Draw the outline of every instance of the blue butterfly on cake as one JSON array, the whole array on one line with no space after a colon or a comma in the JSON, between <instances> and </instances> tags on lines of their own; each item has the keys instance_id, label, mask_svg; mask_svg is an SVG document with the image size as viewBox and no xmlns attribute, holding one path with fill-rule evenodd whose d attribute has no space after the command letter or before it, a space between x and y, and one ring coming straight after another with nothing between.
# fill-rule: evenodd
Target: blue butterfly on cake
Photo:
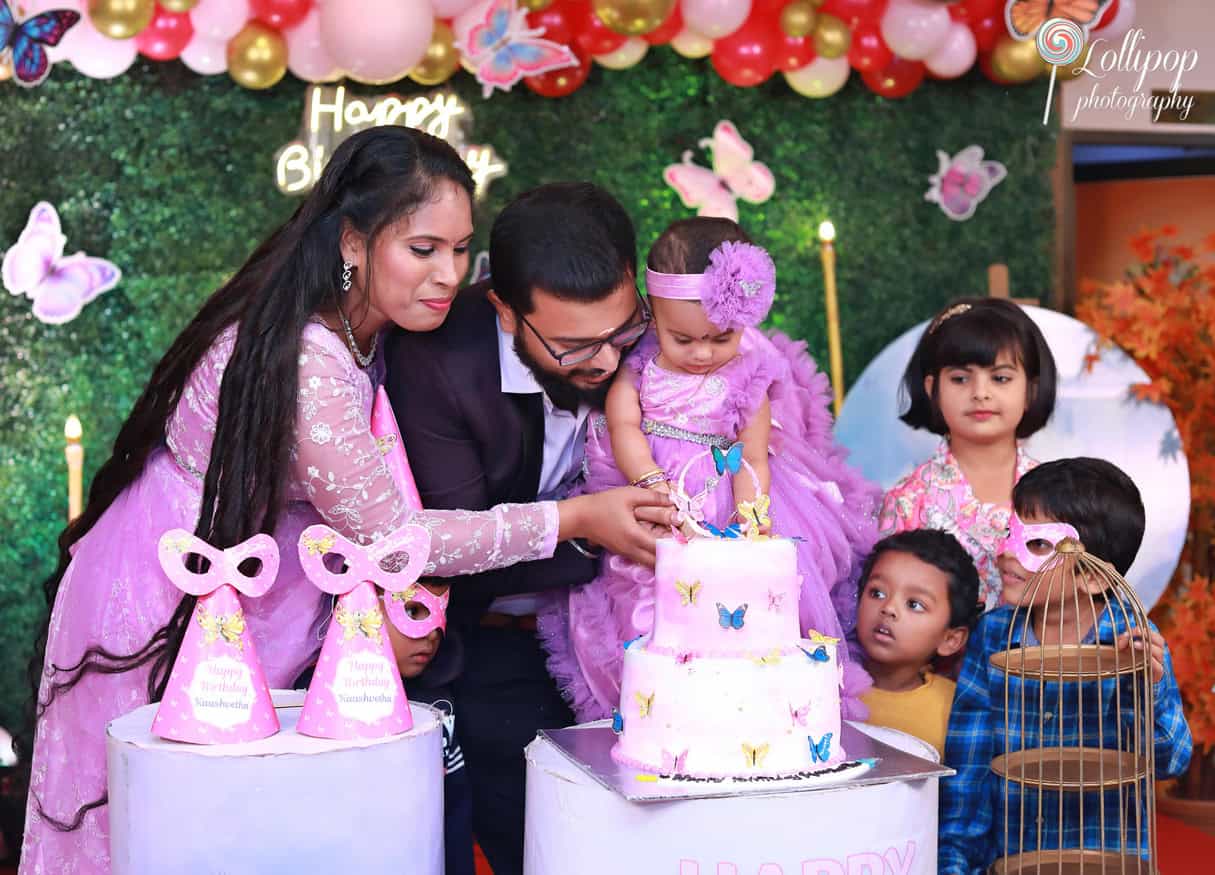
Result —
<instances>
[{"instance_id":1,"label":"blue butterfly on cake","mask_svg":"<svg viewBox=\"0 0 1215 875\"><path fill-rule=\"evenodd\" d=\"M675 531L675 536L685 541L693 537L706 537L735 540L767 540L771 537L770 496L762 492L757 474L743 456L743 443L736 442L724 449L714 444L709 450L690 459L681 472L676 486L671 492L671 499L684 518L684 525ZM732 477L745 470L749 473L753 482L755 496L751 499L738 502L734 515L719 526L706 519L705 508L712 493L727 476ZM695 463L707 455L712 457L715 473L709 476L699 492L689 493L685 486L686 473Z\"/></svg>"}]
</instances>

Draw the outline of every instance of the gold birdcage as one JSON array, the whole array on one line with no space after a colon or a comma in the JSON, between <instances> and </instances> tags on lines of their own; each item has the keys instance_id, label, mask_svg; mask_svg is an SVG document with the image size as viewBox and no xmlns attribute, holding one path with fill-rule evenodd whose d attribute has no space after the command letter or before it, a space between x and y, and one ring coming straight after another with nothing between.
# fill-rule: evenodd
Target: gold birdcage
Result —
<instances>
[{"instance_id":1,"label":"gold birdcage","mask_svg":"<svg viewBox=\"0 0 1215 875\"><path fill-rule=\"evenodd\" d=\"M991 655L991 664L1004 675L1003 736L996 739L991 767L998 782L996 827L1003 841L993 872L1071 875L1082 873L1157 873L1155 810L1154 700L1147 613L1131 586L1111 565L1087 553L1079 542L1069 538L1058 543L1054 560L1028 580L1023 606L1015 606L1005 650ZM1126 632L1142 632L1142 647L1118 648L1118 637ZM1079 623L1091 622L1091 643L1078 634Z\"/></svg>"}]
</instances>

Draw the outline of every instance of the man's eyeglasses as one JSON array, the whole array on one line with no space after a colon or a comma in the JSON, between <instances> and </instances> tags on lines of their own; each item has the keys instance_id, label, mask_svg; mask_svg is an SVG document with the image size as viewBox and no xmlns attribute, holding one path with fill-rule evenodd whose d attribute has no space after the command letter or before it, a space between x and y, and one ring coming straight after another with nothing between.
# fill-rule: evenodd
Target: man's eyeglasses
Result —
<instances>
[{"instance_id":1,"label":"man's eyeglasses","mask_svg":"<svg viewBox=\"0 0 1215 875\"><path fill-rule=\"evenodd\" d=\"M640 313L640 321L633 322L632 317L629 322L604 339L595 341L560 352L554 349L544 337L521 313L517 314L522 322L534 333L546 350L556 361L560 367L568 367L591 360L598 355L604 345L610 345L619 350L627 347L639 340L645 333L653 317L645 301L638 294L638 309Z\"/></svg>"}]
</instances>

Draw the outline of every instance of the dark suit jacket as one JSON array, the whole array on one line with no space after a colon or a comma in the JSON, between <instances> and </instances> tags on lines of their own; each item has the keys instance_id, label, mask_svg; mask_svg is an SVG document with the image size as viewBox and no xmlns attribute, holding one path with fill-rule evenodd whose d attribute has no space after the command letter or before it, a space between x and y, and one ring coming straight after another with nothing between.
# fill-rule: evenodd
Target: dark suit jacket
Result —
<instances>
[{"instance_id":1,"label":"dark suit jacket","mask_svg":"<svg viewBox=\"0 0 1215 875\"><path fill-rule=\"evenodd\" d=\"M485 510L503 502L535 502L543 462L544 420L542 395L503 394L501 387L496 313L486 297L489 283L479 283L460 292L443 327L431 333L409 333L395 329L386 342L387 389L424 507L435 509ZM463 629L474 626L496 596L567 587L588 582L597 572L597 564L563 541L552 558L452 579L448 636L432 668L447 676L459 672L459 659L452 657Z\"/></svg>"}]
</instances>

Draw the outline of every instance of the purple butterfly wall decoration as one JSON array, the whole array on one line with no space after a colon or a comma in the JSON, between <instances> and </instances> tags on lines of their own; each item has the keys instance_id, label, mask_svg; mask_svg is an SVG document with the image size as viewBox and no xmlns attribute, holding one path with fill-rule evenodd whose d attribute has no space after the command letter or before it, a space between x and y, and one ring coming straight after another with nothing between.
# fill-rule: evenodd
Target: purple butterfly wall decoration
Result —
<instances>
[{"instance_id":1,"label":"purple butterfly wall decoration","mask_svg":"<svg viewBox=\"0 0 1215 875\"><path fill-rule=\"evenodd\" d=\"M46 79L51 69L51 64L44 46L57 46L67 31L79 21L80 13L74 10L62 9L46 11L19 22L7 0L0 0L0 62L7 55L11 61L15 81L22 87L34 87Z\"/></svg>"},{"instance_id":2,"label":"purple butterfly wall decoration","mask_svg":"<svg viewBox=\"0 0 1215 875\"><path fill-rule=\"evenodd\" d=\"M25 295L33 300L33 315L47 324L61 324L72 320L80 313L84 305L102 293L116 286L121 278L121 270L111 262L79 252L67 257L62 256L67 238L62 234L58 214L51 203L39 202L31 211L27 224L14 245L7 250L0 266L0 277L5 288L13 295Z\"/></svg>"},{"instance_id":3,"label":"purple butterfly wall decoration","mask_svg":"<svg viewBox=\"0 0 1215 875\"><path fill-rule=\"evenodd\" d=\"M941 149L936 152L939 166L937 173L929 177L930 187L924 197L926 201L937 203L948 218L955 221L963 221L972 217L979 203L983 201L994 187L1006 177L1007 171L1004 165L998 161L984 160L984 150L979 145L970 145L951 157Z\"/></svg>"}]
</instances>

